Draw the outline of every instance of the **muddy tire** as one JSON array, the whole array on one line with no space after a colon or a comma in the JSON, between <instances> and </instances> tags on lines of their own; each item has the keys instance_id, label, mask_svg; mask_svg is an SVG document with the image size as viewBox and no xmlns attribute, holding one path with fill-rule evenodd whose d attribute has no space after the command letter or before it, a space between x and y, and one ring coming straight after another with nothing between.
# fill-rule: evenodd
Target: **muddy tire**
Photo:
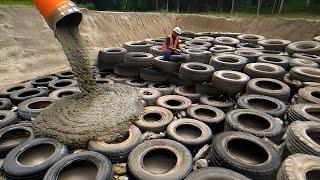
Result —
<instances>
[{"instance_id":1,"label":"muddy tire","mask_svg":"<svg viewBox=\"0 0 320 180\"><path fill-rule=\"evenodd\" d=\"M235 105L235 102L230 98L229 98L222 96L214 96L202 95L200 98L200 103L203 104L215 107L224 111L225 112L227 112L233 109Z\"/></svg>"},{"instance_id":2,"label":"muddy tire","mask_svg":"<svg viewBox=\"0 0 320 180\"><path fill-rule=\"evenodd\" d=\"M237 101L238 105L238 108L243 109L248 109L257 110L268 114L272 116L282 118L285 114L287 108L286 104L282 101L272 97L260 95L245 95L240 97L239 97Z\"/></svg>"},{"instance_id":3,"label":"muddy tire","mask_svg":"<svg viewBox=\"0 0 320 180\"><path fill-rule=\"evenodd\" d=\"M48 87L48 84L53 81L56 80L58 80L58 77L54 76L41 76L43 77L38 77L31 80L30 81L31 84L35 87Z\"/></svg>"},{"instance_id":4,"label":"muddy tire","mask_svg":"<svg viewBox=\"0 0 320 180\"><path fill-rule=\"evenodd\" d=\"M117 64L119 64L123 62L124 56L127 52L127 50L123 48L114 47L112 48L106 48L99 51L97 61L97 67L100 69L114 69L114 65Z\"/></svg>"},{"instance_id":5,"label":"muddy tire","mask_svg":"<svg viewBox=\"0 0 320 180\"><path fill-rule=\"evenodd\" d=\"M215 70L228 70L241 71L245 66L248 60L247 58L241 56L229 54L221 54L212 57L209 63Z\"/></svg>"},{"instance_id":6,"label":"muddy tire","mask_svg":"<svg viewBox=\"0 0 320 180\"><path fill-rule=\"evenodd\" d=\"M239 40L231 37L225 37L221 36L216 38L215 37L214 44L215 45L221 45L235 47L241 42Z\"/></svg>"},{"instance_id":7,"label":"muddy tire","mask_svg":"<svg viewBox=\"0 0 320 180\"><path fill-rule=\"evenodd\" d=\"M0 110L11 110L12 106L13 106L10 99L4 98L0 98Z\"/></svg>"},{"instance_id":8,"label":"muddy tire","mask_svg":"<svg viewBox=\"0 0 320 180\"><path fill-rule=\"evenodd\" d=\"M246 92L248 94L258 94L273 97L278 99L284 102L286 102L289 100L290 94L290 87L281 81L275 79L267 78L254 78L256 79L252 79L247 83Z\"/></svg>"},{"instance_id":9,"label":"muddy tire","mask_svg":"<svg viewBox=\"0 0 320 180\"><path fill-rule=\"evenodd\" d=\"M115 65L114 71L116 75L120 76L131 77L139 77L140 71L140 69L138 67L134 66L130 66L123 63Z\"/></svg>"},{"instance_id":10,"label":"muddy tire","mask_svg":"<svg viewBox=\"0 0 320 180\"><path fill-rule=\"evenodd\" d=\"M132 52L125 54L124 59L123 61L125 65L129 65L134 66L141 68L144 68L152 66L153 61L154 57L152 54L141 52Z\"/></svg>"},{"instance_id":11,"label":"muddy tire","mask_svg":"<svg viewBox=\"0 0 320 180\"><path fill-rule=\"evenodd\" d=\"M163 132L166 128L169 123L173 120L173 116L172 112L167 109L161 107L153 106L148 106L150 107L145 107L144 111L140 114L138 118L134 123L137 127L143 131L150 131L158 133L159 132Z\"/></svg>"},{"instance_id":12,"label":"muddy tire","mask_svg":"<svg viewBox=\"0 0 320 180\"><path fill-rule=\"evenodd\" d=\"M31 88L33 87L31 83L27 82L29 83L22 83L10 85L5 87L0 90L0 97L5 98L10 98L10 95L15 92L19 90L27 88Z\"/></svg>"},{"instance_id":13,"label":"muddy tire","mask_svg":"<svg viewBox=\"0 0 320 180\"><path fill-rule=\"evenodd\" d=\"M243 175L239 173L228 169L216 167L208 167L206 168L202 168L198 170L194 171L188 175L185 179L186 180L210 180L208 179L215 180L221 179L228 180L249 180L249 178L248 178Z\"/></svg>"},{"instance_id":14,"label":"muddy tire","mask_svg":"<svg viewBox=\"0 0 320 180\"><path fill-rule=\"evenodd\" d=\"M190 173L192 169L192 156L188 149L181 144L175 141L162 139L153 140L147 141L139 145L130 153L129 157L128 166L130 171L136 179L155 179L159 180L178 179L176 180L182 179ZM162 163L157 162L159 157L161 159Z\"/></svg>"},{"instance_id":15,"label":"muddy tire","mask_svg":"<svg viewBox=\"0 0 320 180\"><path fill-rule=\"evenodd\" d=\"M213 166L224 167L238 172L250 178L255 179L274 179L281 162L280 157L276 149L261 139L257 137L250 134L239 132L227 132L216 135L213 139L212 146L209 155L209 165Z\"/></svg>"},{"instance_id":16,"label":"muddy tire","mask_svg":"<svg viewBox=\"0 0 320 180\"><path fill-rule=\"evenodd\" d=\"M65 88L78 87L79 87L79 85L77 81L72 79L62 79L58 80L55 80L51 81L48 85L49 89L54 90Z\"/></svg>"},{"instance_id":17,"label":"muddy tire","mask_svg":"<svg viewBox=\"0 0 320 180\"><path fill-rule=\"evenodd\" d=\"M320 69L316 68L308 67L292 67L290 71L290 78L296 79L303 82L320 82Z\"/></svg>"},{"instance_id":18,"label":"muddy tire","mask_svg":"<svg viewBox=\"0 0 320 180\"><path fill-rule=\"evenodd\" d=\"M48 138L38 138L30 141L27 141L14 148L13 150L9 152L4 161L3 165L3 169L8 177L13 178L24 178L33 179L42 178L48 169L55 163L68 154L68 150L66 146L58 142L57 140ZM31 155L43 157L46 159L41 159L40 162L32 162Z\"/></svg>"},{"instance_id":19,"label":"muddy tire","mask_svg":"<svg viewBox=\"0 0 320 180\"><path fill-rule=\"evenodd\" d=\"M166 131L167 133L168 138L176 141L188 147L199 147L207 143L211 140L212 136L212 132L210 128L204 123L200 121L193 119L180 119L175 121L174 121L169 124Z\"/></svg>"},{"instance_id":20,"label":"muddy tire","mask_svg":"<svg viewBox=\"0 0 320 180\"><path fill-rule=\"evenodd\" d=\"M116 83L123 83L124 85L125 81L129 78L127 78L123 76L112 74L111 75L107 75L106 78L108 78L115 82Z\"/></svg>"},{"instance_id":21,"label":"muddy tire","mask_svg":"<svg viewBox=\"0 0 320 180\"><path fill-rule=\"evenodd\" d=\"M114 143L109 143L98 141L92 141L94 140L89 141L88 146L88 150L98 152L104 155L109 158L112 163L117 163L124 162L126 161L129 154L137 145L141 143L142 139L142 133L136 126L132 125L129 128L128 133L128 137L119 142L112 144Z\"/></svg>"},{"instance_id":22,"label":"muddy tire","mask_svg":"<svg viewBox=\"0 0 320 180\"><path fill-rule=\"evenodd\" d=\"M143 52L148 53L150 49L151 46L152 48L152 44L149 44L145 42L141 41L128 41L130 42L126 42L123 46L127 51L128 52Z\"/></svg>"},{"instance_id":23,"label":"muddy tire","mask_svg":"<svg viewBox=\"0 0 320 180\"><path fill-rule=\"evenodd\" d=\"M288 113L288 118L291 122L296 121L313 121L320 122L320 116L319 118L320 109L320 105L318 104L294 104L296 105L291 105L289 110Z\"/></svg>"},{"instance_id":24,"label":"muddy tire","mask_svg":"<svg viewBox=\"0 0 320 180\"><path fill-rule=\"evenodd\" d=\"M320 55L320 42L312 41L299 41L289 44L286 48L286 52L290 53L288 54L301 53L315 55Z\"/></svg>"},{"instance_id":25,"label":"muddy tire","mask_svg":"<svg viewBox=\"0 0 320 180\"><path fill-rule=\"evenodd\" d=\"M251 49L242 48L244 49L238 49L235 51L234 52L235 55L241 56L247 58L247 62L249 63L253 63L257 61L258 57L262 56L264 54L260 51Z\"/></svg>"},{"instance_id":26,"label":"muddy tire","mask_svg":"<svg viewBox=\"0 0 320 180\"><path fill-rule=\"evenodd\" d=\"M318 142L318 135L320 128L320 123L318 122L306 121L296 121L292 123L291 123L288 128L286 133L287 137L285 143L286 143L286 147L291 154L300 153L318 156L320 156L320 145L316 142Z\"/></svg>"},{"instance_id":27,"label":"muddy tire","mask_svg":"<svg viewBox=\"0 0 320 180\"><path fill-rule=\"evenodd\" d=\"M320 62L320 56L307 54L301 53L296 53L292 54L292 57L295 58L300 58L310 60L315 62L319 64Z\"/></svg>"},{"instance_id":28,"label":"muddy tire","mask_svg":"<svg viewBox=\"0 0 320 180\"><path fill-rule=\"evenodd\" d=\"M272 116L265 113L262 113L259 111L247 109L238 109L230 112L226 115L226 118L225 131L238 131L248 133L256 136L262 138L267 138L276 143L280 142L283 133L282 122L273 117Z\"/></svg>"},{"instance_id":29,"label":"muddy tire","mask_svg":"<svg viewBox=\"0 0 320 180\"><path fill-rule=\"evenodd\" d=\"M201 95L200 93L197 93L194 86L179 86L174 89L174 94L186 97L192 101L192 103L194 103L198 102L199 99Z\"/></svg>"},{"instance_id":30,"label":"muddy tire","mask_svg":"<svg viewBox=\"0 0 320 180\"><path fill-rule=\"evenodd\" d=\"M161 94L161 96L167 95L171 95L176 87L174 84L170 84L165 82L163 83L159 82L161 83L150 83L148 87L151 88L158 90Z\"/></svg>"},{"instance_id":31,"label":"muddy tire","mask_svg":"<svg viewBox=\"0 0 320 180\"><path fill-rule=\"evenodd\" d=\"M198 83L210 81L211 76L214 71L214 68L211 66L206 64L194 62L189 62L181 65L179 72L179 73L183 79L190 80Z\"/></svg>"},{"instance_id":32,"label":"muddy tire","mask_svg":"<svg viewBox=\"0 0 320 180\"><path fill-rule=\"evenodd\" d=\"M0 128L2 128L12 124L16 124L18 121L18 117L16 113L12 111L6 110L0 110Z\"/></svg>"},{"instance_id":33,"label":"muddy tire","mask_svg":"<svg viewBox=\"0 0 320 180\"><path fill-rule=\"evenodd\" d=\"M165 73L160 72L158 69L152 68L144 68L140 69L140 75L141 79L146 80L144 81L155 82L163 82L168 80L169 77L170 76Z\"/></svg>"},{"instance_id":34,"label":"muddy tire","mask_svg":"<svg viewBox=\"0 0 320 180\"><path fill-rule=\"evenodd\" d=\"M285 48L292 42L288 40L278 39L266 39L264 40L258 41L258 44L262 46L267 50L274 50L281 51L285 51Z\"/></svg>"},{"instance_id":35,"label":"muddy tire","mask_svg":"<svg viewBox=\"0 0 320 180\"><path fill-rule=\"evenodd\" d=\"M262 63L268 63L277 65L283 67L284 69L288 69L289 67L289 62L290 58L285 56L275 55L263 55L259 57L257 62Z\"/></svg>"},{"instance_id":36,"label":"muddy tire","mask_svg":"<svg viewBox=\"0 0 320 180\"><path fill-rule=\"evenodd\" d=\"M235 48L230 46L220 45L215 45L208 50L211 51L213 55L216 55L222 53L230 52L234 52L235 50Z\"/></svg>"},{"instance_id":37,"label":"muddy tire","mask_svg":"<svg viewBox=\"0 0 320 180\"><path fill-rule=\"evenodd\" d=\"M244 71L246 74L250 76L250 78L270 78L274 79L283 80L284 74L285 76L286 70L282 67L277 65L266 63L250 63L245 66Z\"/></svg>"},{"instance_id":38,"label":"muddy tire","mask_svg":"<svg viewBox=\"0 0 320 180\"><path fill-rule=\"evenodd\" d=\"M14 143L5 144L1 144L0 147L0 157L2 158L6 156L10 151L20 144L26 141L29 141L35 138L35 135L33 130L32 127L28 126L25 126L21 124L17 124L13 125L7 126L1 129L0 130L0 138L1 142L16 140Z\"/></svg>"},{"instance_id":39,"label":"muddy tire","mask_svg":"<svg viewBox=\"0 0 320 180\"><path fill-rule=\"evenodd\" d=\"M18 105L18 111L17 109L18 115L19 117L25 120L31 120L31 118L34 118L40 114L41 112L49 107L54 103L54 99L47 97L37 97L35 98L29 99L25 101L24 101Z\"/></svg>"},{"instance_id":40,"label":"muddy tire","mask_svg":"<svg viewBox=\"0 0 320 180\"><path fill-rule=\"evenodd\" d=\"M70 69L71 70L67 70L61 71L55 74L59 79L74 79L74 74L72 70Z\"/></svg>"},{"instance_id":41,"label":"muddy tire","mask_svg":"<svg viewBox=\"0 0 320 180\"><path fill-rule=\"evenodd\" d=\"M99 84L114 84L114 81L110 79L106 78L96 78L96 82Z\"/></svg>"},{"instance_id":42,"label":"muddy tire","mask_svg":"<svg viewBox=\"0 0 320 180\"><path fill-rule=\"evenodd\" d=\"M139 90L140 97L146 102L147 106L151 106L156 105L156 102L157 100L161 95L160 91L157 90L152 88L143 88Z\"/></svg>"},{"instance_id":43,"label":"muddy tire","mask_svg":"<svg viewBox=\"0 0 320 180\"><path fill-rule=\"evenodd\" d=\"M133 79L129 79L125 81L125 84L130 86L135 87L143 88L148 86L148 82L144 80L137 78Z\"/></svg>"},{"instance_id":44,"label":"muddy tire","mask_svg":"<svg viewBox=\"0 0 320 180\"><path fill-rule=\"evenodd\" d=\"M200 121L206 124L211 127L215 127L224 124L225 114L222 110L218 109L218 108L207 105L194 105L196 106L192 106L187 109L187 115L192 118Z\"/></svg>"},{"instance_id":45,"label":"muddy tire","mask_svg":"<svg viewBox=\"0 0 320 180\"><path fill-rule=\"evenodd\" d=\"M186 51L189 55L190 57L187 62L196 62L205 64L209 64L208 63L212 55L211 52L204 50L192 49L187 50Z\"/></svg>"},{"instance_id":46,"label":"muddy tire","mask_svg":"<svg viewBox=\"0 0 320 180\"><path fill-rule=\"evenodd\" d=\"M80 88L76 88L72 87L74 88L64 88L56 90L50 93L49 96L51 98L57 100L62 98L68 96L82 92L78 89Z\"/></svg>"},{"instance_id":47,"label":"muddy tire","mask_svg":"<svg viewBox=\"0 0 320 180\"><path fill-rule=\"evenodd\" d=\"M307 103L320 104L320 91L319 87L313 87L307 86L307 87L299 89L298 94L298 100L297 98L298 103Z\"/></svg>"},{"instance_id":48,"label":"muddy tire","mask_svg":"<svg viewBox=\"0 0 320 180\"><path fill-rule=\"evenodd\" d=\"M169 73L173 73L178 72L180 65L180 64L176 62L166 61L163 59L163 56L157 56L159 57L155 57L153 61L153 66L163 72Z\"/></svg>"},{"instance_id":49,"label":"muddy tire","mask_svg":"<svg viewBox=\"0 0 320 180\"><path fill-rule=\"evenodd\" d=\"M161 107L166 108L172 111L180 111L185 110L191 106L192 104L191 100L185 97L177 95L166 95L159 98L158 98L156 105Z\"/></svg>"},{"instance_id":50,"label":"muddy tire","mask_svg":"<svg viewBox=\"0 0 320 180\"><path fill-rule=\"evenodd\" d=\"M23 89L16 91L10 95L10 98L13 104L16 105L17 105L23 101L37 97L43 97L48 95L48 89L46 88L25 88L27 89Z\"/></svg>"},{"instance_id":51,"label":"muddy tire","mask_svg":"<svg viewBox=\"0 0 320 180\"><path fill-rule=\"evenodd\" d=\"M304 179L305 176L307 180L308 179L315 179L319 178L320 163L320 159L319 157L305 154L303 154L297 153L299 154L295 154L288 157L283 161L282 165L279 170L277 176L277 180L301 179Z\"/></svg>"},{"instance_id":52,"label":"muddy tire","mask_svg":"<svg viewBox=\"0 0 320 180\"><path fill-rule=\"evenodd\" d=\"M241 43L247 43L258 44L258 40L259 41L265 40L265 37L260 35L252 34L242 34L238 36L237 35L237 39L239 39Z\"/></svg>"},{"instance_id":53,"label":"muddy tire","mask_svg":"<svg viewBox=\"0 0 320 180\"><path fill-rule=\"evenodd\" d=\"M68 175L68 169L72 169L76 172L69 174L79 178L79 176L86 176L85 179L96 179L111 180L112 178L112 165L109 159L101 154L96 152L88 151L82 151L82 152L71 154L63 158L51 167L47 172L44 178L44 180L53 180L60 179L61 176ZM83 168L88 169L88 168L93 169L94 167L96 174L92 174L87 171L83 171ZM78 172L77 170L78 167Z\"/></svg>"}]
</instances>

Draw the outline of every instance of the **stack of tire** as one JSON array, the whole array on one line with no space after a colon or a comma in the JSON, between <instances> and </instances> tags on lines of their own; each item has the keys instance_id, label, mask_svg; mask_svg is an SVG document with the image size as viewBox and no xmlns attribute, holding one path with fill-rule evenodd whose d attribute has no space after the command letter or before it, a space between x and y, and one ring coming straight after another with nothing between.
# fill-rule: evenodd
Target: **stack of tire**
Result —
<instances>
[{"instance_id":1,"label":"stack of tire","mask_svg":"<svg viewBox=\"0 0 320 180\"><path fill-rule=\"evenodd\" d=\"M164 38L158 38L127 42L120 48L104 48L99 52L96 65L91 68L99 84L122 83L140 88L141 98L146 102L144 110L133 122L129 128L126 137L116 142L102 142L98 140L89 140L87 150L73 150L54 139L43 137L35 137L30 121L60 98L81 92L71 70L67 70L5 87L0 89L0 156L4 159L0 174L8 179L62 179L67 177L93 179L260 179L319 179L320 165L320 115L320 72L319 68L320 58L320 44L316 41L303 41L295 42L279 39L266 39L261 35L226 32L183 32L180 46L185 48L187 54L173 56L168 62L163 59L161 49Z\"/></svg>"}]
</instances>

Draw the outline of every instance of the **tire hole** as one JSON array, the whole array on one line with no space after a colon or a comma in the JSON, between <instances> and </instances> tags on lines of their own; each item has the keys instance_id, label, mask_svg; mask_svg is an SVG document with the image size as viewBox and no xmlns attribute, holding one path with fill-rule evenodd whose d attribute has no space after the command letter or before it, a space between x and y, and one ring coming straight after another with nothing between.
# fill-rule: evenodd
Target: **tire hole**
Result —
<instances>
[{"instance_id":1,"label":"tire hole","mask_svg":"<svg viewBox=\"0 0 320 180\"><path fill-rule=\"evenodd\" d=\"M59 174L57 178L59 180L85 180L96 179L96 176L98 172L98 170L97 166L93 162L86 160L77 160L79 161L75 161L69 164L65 167L62 170Z\"/></svg>"},{"instance_id":2,"label":"tire hole","mask_svg":"<svg viewBox=\"0 0 320 180\"><path fill-rule=\"evenodd\" d=\"M24 92L18 95L18 97L26 97L36 95L41 92L38 90L30 90L25 92Z\"/></svg>"},{"instance_id":3,"label":"tire hole","mask_svg":"<svg viewBox=\"0 0 320 180\"><path fill-rule=\"evenodd\" d=\"M38 79L34 82L40 83L44 83L52 81L52 79L50 78L40 78L42 79Z\"/></svg>"},{"instance_id":4,"label":"tire hole","mask_svg":"<svg viewBox=\"0 0 320 180\"><path fill-rule=\"evenodd\" d=\"M223 73L222 76L226 78L236 80L241 79L241 76L236 74L230 73Z\"/></svg>"},{"instance_id":5,"label":"tire hole","mask_svg":"<svg viewBox=\"0 0 320 180\"><path fill-rule=\"evenodd\" d=\"M209 119L215 118L217 115L218 114L214 111L209 109L201 108L199 108L195 110L195 114L200 117L202 118Z\"/></svg>"},{"instance_id":6,"label":"tire hole","mask_svg":"<svg viewBox=\"0 0 320 180\"><path fill-rule=\"evenodd\" d=\"M58 82L53 85L56 87L66 87L72 84L72 82L67 81L65 82Z\"/></svg>"},{"instance_id":7,"label":"tire hole","mask_svg":"<svg viewBox=\"0 0 320 180\"><path fill-rule=\"evenodd\" d=\"M311 92L311 94L312 96L317 98L320 99L320 91L315 91L317 92Z\"/></svg>"},{"instance_id":8,"label":"tire hole","mask_svg":"<svg viewBox=\"0 0 320 180\"><path fill-rule=\"evenodd\" d=\"M223 62L230 63L236 63L240 61L237 59L236 59L229 57L230 58L226 57L218 57L218 60Z\"/></svg>"},{"instance_id":9,"label":"tire hole","mask_svg":"<svg viewBox=\"0 0 320 180\"><path fill-rule=\"evenodd\" d=\"M27 140L31 135L32 134L28 131L23 129L14 129L6 132L1 136L0 143L1 146L10 146L19 144Z\"/></svg>"},{"instance_id":10,"label":"tire hole","mask_svg":"<svg viewBox=\"0 0 320 180\"><path fill-rule=\"evenodd\" d=\"M318 180L320 176L320 170L319 169L315 169L315 170L308 171L306 174L306 179L309 180Z\"/></svg>"},{"instance_id":11,"label":"tire hole","mask_svg":"<svg viewBox=\"0 0 320 180\"><path fill-rule=\"evenodd\" d=\"M169 100L165 102L167 105L172 106L181 106L182 104L183 103L177 100Z\"/></svg>"},{"instance_id":12,"label":"tire hole","mask_svg":"<svg viewBox=\"0 0 320 180\"><path fill-rule=\"evenodd\" d=\"M238 119L239 123L246 127L259 131L265 130L269 128L271 126L269 122L264 118L260 116L252 114L240 114L238 117Z\"/></svg>"},{"instance_id":13,"label":"tire hole","mask_svg":"<svg viewBox=\"0 0 320 180\"><path fill-rule=\"evenodd\" d=\"M29 109L43 109L48 107L49 106L54 102L50 101L35 101L37 102L30 103L28 106Z\"/></svg>"},{"instance_id":14,"label":"tire hole","mask_svg":"<svg viewBox=\"0 0 320 180\"><path fill-rule=\"evenodd\" d=\"M143 167L148 171L154 174L163 174L168 172L175 167L175 166L177 162L177 157L174 153L167 149L156 149L148 152L143 158Z\"/></svg>"},{"instance_id":15,"label":"tire hole","mask_svg":"<svg viewBox=\"0 0 320 180\"><path fill-rule=\"evenodd\" d=\"M51 144L38 144L38 145L31 147L22 152L17 158L17 161L23 165L26 166L35 166L40 164L44 162L48 159L49 159L51 155L55 152L55 146Z\"/></svg>"},{"instance_id":16,"label":"tire hole","mask_svg":"<svg viewBox=\"0 0 320 180\"><path fill-rule=\"evenodd\" d=\"M320 145L320 129L308 129L306 132L309 137L318 144Z\"/></svg>"},{"instance_id":17,"label":"tire hole","mask_svg":"<svg viewBox=\"0 0 320 180\"><path fill-rule=\"evenodd\" d=\"M149 114L145 114L143 117L144 120L150 122L156 122L162 119L162 116L160 114L156 113L147 113Z\"/></svg>"},{"instance_id":18,"label":"tire hole","mask_svg":"<svg viewBox=\"0 0 320 180\"><path fill-rule=\"evenodd\" d=\"M176 130L177 134L182 137L188 139L195 139L201 136L202 133L200 129L196 126L195 126L188 124L183 124L178 126L177 125Z\"/></svg>"},{"instance_id":19,"label":"tire hole","mask_svg":"<svg viewBox=\"0 0 320 180\"><path fill-rule=\"evenodd\" d=\"M2 115L0 115L0 120L2 120L6 118L6 116Z\"/></svg>"},{"instance_id":20,"label":"tire hole","mask_svg":"<svg viewBox=\"0 0 320 180\"><path fill-rule=\"evenodd\" d=\"M278 90L282 89L282 86L280 84L270 81L258 81L256 82L256 86L257 86L264 89L273 90Z\"/></svg>"},{"instance_id":21,"label":"tire hole","mask_svg":"<svg viewBox=\"0 0 320 180\"><path fill-rule=\"evenodd\" d=\"M254 67L256 68L255 69L266 72L271 72L275 71L275 69L269 66L262 65L258 65Z\"/></svg>"},{"instance_id":22,"label":"tire hole","mask_svg":"<svg viewBox=\"0 0 320 180\"><path fill-rule=\"evenodd\" d=\"M312 116L317 118L320 119L320 109L318 108L308 108L307 110L306 108L306 113L307 113Z\"/></svg>"},{"instance_id":23,"label":"tire hole","mask_svg":"<svg viewBox=\"0 0 320 180\"><path fill-rule=\"evenodd\" d=\"M278 106L277 104L272 101L265 99L249 99L248 102L249 106L255 108L253 109L262 110L272 110L277 108Z\"/></svg>"},{"instance_id":24,"label":"tire hole","mask_svg":"<svg viewBox=\"0 0 320 180\"><path fill-rule=\"evenodd\" d=\"M17 87L13 87L7 90L7 92L12 92L20 90L26 88L23 86L15 86Z\"/></svg>"}]
</instances>

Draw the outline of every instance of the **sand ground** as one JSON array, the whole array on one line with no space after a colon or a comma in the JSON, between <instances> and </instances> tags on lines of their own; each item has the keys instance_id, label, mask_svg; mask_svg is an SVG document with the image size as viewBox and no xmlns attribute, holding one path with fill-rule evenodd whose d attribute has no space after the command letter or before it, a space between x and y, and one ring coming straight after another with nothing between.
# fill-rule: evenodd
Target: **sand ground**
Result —
<instances>
[{"instance_id":1,"label":"sand ground","mask_svg":"<svg viewBox=\"0 0 320 180\"><path fill-rule=\"evenodd\" d=\"M277 18L236 18L228 19L220 17L200 15L172 14L150 13L116 12L100 12L83 9L84 18L80 28L80 33L84 43L89 53L90 59L94 62L97 52L101 48L106 47L121 46L124 42L132 40L138 40L155 37L160 37L170 32L171 28L175 26L179 26L184 30L200 32L209 31L238 32L245 33L254 33L263 35L267 38L277 38L288 39L293 41L304 40L310 40L315 36L320 35L320 21L316 20ZM0 6L0 87L30 79L35 77L53 73L70 67L63 52L61 46L54 37L53 33L46 24L44 20L35 9L31 7L15 6Z\"/></svg>"}]
</instances>

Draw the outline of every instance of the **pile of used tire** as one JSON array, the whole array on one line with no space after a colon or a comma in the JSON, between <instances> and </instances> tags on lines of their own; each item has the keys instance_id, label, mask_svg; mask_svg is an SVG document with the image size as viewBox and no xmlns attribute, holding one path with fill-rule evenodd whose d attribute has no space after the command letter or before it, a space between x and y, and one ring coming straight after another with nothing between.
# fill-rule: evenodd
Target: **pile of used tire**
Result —
<instances>
[{"instance_id":1,"label":"pile of used tire","mask_svg":"<svg viewBox=\"0 0 320 180\"><path fill-rule=\"evenodd\" d=\"M145 102L145 110L133 122L125 138L111 144L94 140L90 141L86 150L80 149L71 149L54 139L42 137L35 137L30 121L53 103L61 98L81 92L71 70L33 79L28 81L0 89L0 153L2 160L1 175L8 179L127 179L158 179L167 180L186 179L190 180L197 179L276 179L280 180L295 179L320 179L320 68L320 41L306 41L292 42L280 39L266 39L262 36L251 34L207 32L200 33L184 32L181 37L181 47L186 49L187 54L171 56L170 61L165 61L161 55L162 38L128 42L121 48L106 48L99 52L96 65L92 67L98 83L122 83L141 88L140 93Z\"/></svg>"}]
</instances>

